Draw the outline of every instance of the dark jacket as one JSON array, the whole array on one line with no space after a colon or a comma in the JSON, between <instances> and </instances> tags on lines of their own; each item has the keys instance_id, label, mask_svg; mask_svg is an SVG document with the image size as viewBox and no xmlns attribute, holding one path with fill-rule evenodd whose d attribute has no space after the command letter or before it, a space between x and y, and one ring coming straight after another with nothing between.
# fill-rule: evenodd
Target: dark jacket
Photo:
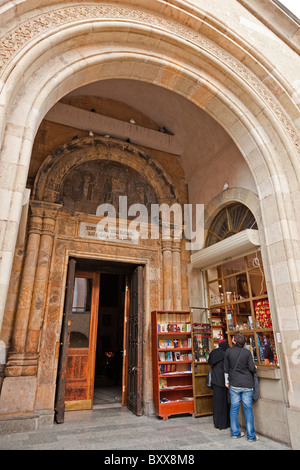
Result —
<instances>
[{"instance_id":1,"label":"dark jacket","mask_svg":"<svg viewBox=\"0 0 300 470\"><path fill-rule=\"evenodd\" d=\"M250 351L244 348L240 348L236 346L231 347L233 348L227 349L225 354L224 365L224 372L229 375L229 382L230 386L236 387L249 388L253 388L254 382L253 375L256 370L254 362ZM234 375L232 377L233 370L237 361L240 351L241 353Z\"/></svg>"},{"instance_id":2,"label":"dark jacket","mask_svg":"<svg viewBox=\"0 0 300 470\"><path fill-rule=\"evenodd\" d=\"M225 388L224 367L225 350L229 347L227 341L225 345L221 343L220 344L219 348L212 350L209 356L208 362L211 367L211 380L213 385L217 385Z\"/></svg>"}]
</instances>

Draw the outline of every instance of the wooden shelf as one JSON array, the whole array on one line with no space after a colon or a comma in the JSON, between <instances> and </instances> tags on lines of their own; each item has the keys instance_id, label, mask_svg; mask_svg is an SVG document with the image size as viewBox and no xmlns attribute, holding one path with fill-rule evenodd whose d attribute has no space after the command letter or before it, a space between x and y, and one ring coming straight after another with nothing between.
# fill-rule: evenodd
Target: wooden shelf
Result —
<instances>
[{"instance_id":1,"label":"wooden shelf","mask_svg":"<svg viewBox=\"0 0 300 470\"><path fill-rule=\"evenodd\" d=\"M177 372L179 373L171 373L159 374L158 378L163 377L167 378L170 377L178 377L192 375L192 372L190 371L186 373L181 372L183 373Z\"/></svg>"},{"instance_id":2,"label":"wooden shelf","mask_svg":"<svg viewBox=\"0 0 300 470\"><path fill-rule=\"evenodd\" d=\"M183 335L191 335L191 332L158 332L159 337L161 335L174 335L178 336Z\"/></svg>"},{"instance_id":3,"label":"wooden shelf","mask_svg":"<svg viewBox=\"0 0 300 470\"><path fill-rule=\"evenodd\" d=\"M192 361L190 360L186 360L188 361L159 361L158 364L181 364L192 363Z\"/></svg>"},{"instance_id":4,"label":"wooden shelf","mask_svg":"<svg viewBox=\"0 0 300 470\"><path fill-rule=\"evenodd\" d=\"M191 351L191 348L158 348L158 351Z\"/></svg>"},{"instance_id":5,"label":"wooden shelf","mask_svg":"<svg viewBox=\"0 0 300 470\"><path fill-rule=\"evenodd\" d=\"M151 315L152 343L153 388L153 400L156 410L156 414L166 420L170 415L183 414L188 413L193 414L194 409L193 390L192 373L191 368L192 360L179 360L159 361L159 354L164 352L175 353L183 352L192 354L192 350L191 331L158 331L160 324L167 325L171 324L179 325L180 329L187 327L181 325L187 325L190 330L190 311L153 311ZM160 342L164 342L162 337L171 338L165 341L173 344L175 340L187 342L189 346L173 347L158 347ZM164 371L164 367L173 367L172 371ZM174 355L170 354L173 360ZM164 386L161 386L163 381Z\"/></svg>"},{"instance_id":6,"label":"wooden shelf","mask_svg":"<svg viewBox=\"0 0 300 470\"><path fill-rule=\"evenodd\" d=\"M207 361L201 362L196 360L199 349L202 349L202 354L207 355L211 348L212 324L200 322L193 310L192 321L192 335L193 357L194 359L192 367L194 396L194 411L195 417L204 416L213 414L213 404L212 389L206 387L206 377L210 367Z\"/></svg>"},{"instance_id":7,"label":"wooden shelf","mask_svg":"<svg viewBox=\"0 0 300 470\"><path fill-rule=\"evenodd\" d=\"M189 390L194 388L191 386L176 386L174 387L170 387L160 388L159 390L160 392L165 391L182 390Z\"/></svg>"}]
</instances>

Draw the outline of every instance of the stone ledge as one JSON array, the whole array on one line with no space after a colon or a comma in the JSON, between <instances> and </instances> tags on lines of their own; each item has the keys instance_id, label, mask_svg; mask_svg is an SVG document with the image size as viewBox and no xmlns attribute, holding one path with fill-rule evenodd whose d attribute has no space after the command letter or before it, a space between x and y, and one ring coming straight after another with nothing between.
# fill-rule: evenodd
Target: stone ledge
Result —
<instances>
[{"instance_id":1,"label":"stone ledge","mask_svg":"<svg viewBox=\"0 0 300 470\"><path fill-rule=\"evenodd\" d=\"M260 367L258 366L257 372L257 376L260 378L276 380L280 380L281 378L281 372L279 368L270 368Z\"/></svg>"},{"instance_id":2,"label":"stone ledge","mask_svg":"<svg viewBox=\"0 0 300 470\"><path fill-rule=\"evenodd\" d=\"M43 426L49 426L54 424L54 411L42 411L39 413L35 413L9 414L0 416L0 434L7 434L21 432L26 432L35 430L39 429Z\"/></svg>"}]
</instances>

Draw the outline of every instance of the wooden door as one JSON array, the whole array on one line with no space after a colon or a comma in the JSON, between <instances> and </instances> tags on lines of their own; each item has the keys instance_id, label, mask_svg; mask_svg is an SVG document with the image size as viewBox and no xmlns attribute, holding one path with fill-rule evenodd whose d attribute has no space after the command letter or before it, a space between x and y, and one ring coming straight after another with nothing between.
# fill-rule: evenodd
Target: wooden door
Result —
<instances>
[{"instance_id":1,"label":"wooden door","mask_svg":"<svg viewBox=\"0 0 300 470\"><path fill-rule=\"evenodd\" d=\"M131 278L130 303L129 322L128 355L128 383L127 406L135 415L142 415L143 411L142 406L142 348L143 326L143 267L139 266L134 271Z\"/></svg>"},{"instance_id":2,"label":"wooden door","mask_svg":"<svg viewBox=\"0 0 300 470\"><path fill-rule=\"evenodd\" d=\"M100 273L76 272L75 277L74 284L72 308L72 315L70 329L70 338L68 347L67 358L65 393L65 410L75 410L92 409L93 403L96 347L99 298L100 277Z\"/></svg>"},{"instance_id":3,"label":"wooden door","mask_svg":"<svg viewBox=\"0 0 300 470\"><path fill-rule=\"evenodd\" d=\"M64 309L60 351L59 360L56 391L55 404L55 421L59 424L64 423L65 403L65 394L66 374L66 370L68 358L67 350L69 342L70 335L71 319L72 309L73 293L75 277L76 260L72 259L69 262Z\"/></svg>"},{"instance_id":4,"label":"wooden door","mask_svg":"<svg viewBox=\"0 0 300 470\"><path fill-rule=\"evenodd\" d=\"M126 276L125 281L125 288L124 311L124 318L123 341L123 357L122 380L122 406L127 406L128 384L128 348L129 326L129 320L130 298L130 283L129 276Z\"/></svg>"}]
</instances>

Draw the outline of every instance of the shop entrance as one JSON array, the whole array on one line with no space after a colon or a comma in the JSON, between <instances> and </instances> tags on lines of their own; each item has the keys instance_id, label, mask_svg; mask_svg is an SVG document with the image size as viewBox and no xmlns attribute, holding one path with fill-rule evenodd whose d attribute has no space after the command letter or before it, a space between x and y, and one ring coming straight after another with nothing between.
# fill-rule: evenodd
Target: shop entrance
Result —
<instances>
[{"instance_id":1,"label":"shop entrance","mask_svg":"<svg viewBox=\"0 0 300 470\"><path fill-rule=\"evenodd\" d=\"M96 350L95 367L94 395L93 400L93 409L97 408L121 406L126 402L122 392L123 386L123 355L126 350L124 331L124 318L126 315L126 290L128 287L128 276L121 274L110 274L102 273L100 279L100 287L97 338Z\"/></svg>"},{"instance_id":2,"label":"shop entrance","mask_svg":"<svg viewBox=\"0 0 300 470\"><path fill-rule=\"evenodd\" d=\"M55 409L57 422L64 422L64 411L91 409L105 407L126 406L134 413L138 415L142 414L142 344L143 304L143 267L119 263L100 262L83 259L70 259L69 266L65 302Z\"/></svg>"}]
</instances>

